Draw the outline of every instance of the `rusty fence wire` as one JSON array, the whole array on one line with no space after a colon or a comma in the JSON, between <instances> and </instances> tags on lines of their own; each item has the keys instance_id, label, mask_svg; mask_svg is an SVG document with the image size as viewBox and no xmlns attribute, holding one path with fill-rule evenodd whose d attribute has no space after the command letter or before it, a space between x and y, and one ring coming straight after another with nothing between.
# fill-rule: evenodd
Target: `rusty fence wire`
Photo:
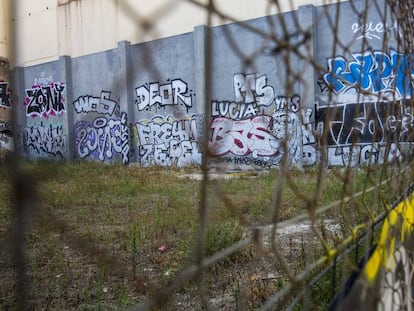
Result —
<instances>
[{"instance_id":1,"label":"rusty fence wire","mask_svg":"<svg viewBox=\"0 0 414 311\"><path fill-rule=\"evenodd\" d=\"M131 278L130 263L113 249L105 249L93 235L80 234L75 221L63 220L55 210L39 205L39 185L46 180L53 180L53 172L38 171L29 173L17 153L6 157L1 164L2 176L8 180L9 199L13 202L11 223L1 228L12 253L11 264L3 253L1 279L14 278L13 293L3 291L0 302L5 309L57 309L56 305L35 305L33 292L41 291L30 275L34 260L28 252L30 223L45 224L44 240L57 235L64 235L64 244L74 249L81 259L95 262L97 266L104 266L113 283L125 284L137 292L123 308L129 310L252 310L403 310L412 310L413 240L414 212L412 150L414 118L411 96L413 64L413 5L408 1L352 0L319 7L313 22L306 29L296 10L283 15L280 1L268 1L264 16L278 16L269 19L265 28L233 18L231 12L220 10L218 1L182 0L204 10L206 15L205 58L205 92L198 100L205 104L204 137L198 137L204 155L200 166L201 182L197 212L197 227L195 231L192 261L179 270L160 287L147 292L143 290L146 279ZM316 161L311 165L294 165L290 151L291 137L285 136L280 143L281 153L278 164L271 169L275 182L270 197L269 215L265 223L245 227L241 239L212 254L206 255L205 248L209 227L209 211L214 208L213 196L230 210L235 209L230 194L223 191L222 181L213 178L212 172L224 175L229 174L229 167L222 163L217 164L214 149L210 143L212 88L214 53L212 24L214 20L236 24L244 31L265 38L273 44L257 47L256 51L247 55L229 27L223 30L223 39L236 55L246 72L254 71L255 59L264 55L284 60L286 94L293 94L295 86L303 89L319 109L310 132L315 138ZM232 297L212 291L209 286L216 264L243 251L251 254L229 278L232 289ZM134 21L138 34L154 33L163 16L174 15L176 2L171 0L160 6L153 18L144 18L128 1L117 1L128 18ZM287 192L302 206L300 211L286 218L283 213ZM317 82L311 84L293 59L312 67ZM314 186L311 191L303 191L298 176L312 174ZM78 309L83 301L79 295L70 306L65 304L65 297L55 297L64 309ZM315 29L331 36L328 43L314 44ZM334 182L335 200L323 202L322 197ZM347 106L345 93L350 90L356 105L352 109ZM347 16L356 16L359 21L344 29ZM356 159L362 152L362 148L368 159L363 164ZM352 121L338 128L339 121L349 117ZM97 309L106 307L92 304L84 308ZM383 19L373 22L372 11ZM158 78L162 74L154 67L153 75ZM122 79L114 79L114 88L123 88L116 83ZM152 60L149 50L144 57ZM379 126L389 129L381 133ZM361 50L354 50L356 41ZM246 176L239 172L232 177ZM287 121L284 130L289 133ZM338 142L346 139L347 145ZM377 146L384 141L382 149Z\"/></svg>"}]
</instances>

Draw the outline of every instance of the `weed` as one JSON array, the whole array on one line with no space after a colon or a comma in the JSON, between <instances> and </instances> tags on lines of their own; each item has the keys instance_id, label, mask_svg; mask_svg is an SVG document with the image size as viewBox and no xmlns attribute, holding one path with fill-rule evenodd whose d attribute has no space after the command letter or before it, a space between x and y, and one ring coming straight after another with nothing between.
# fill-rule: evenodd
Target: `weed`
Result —
<instances>
[{"instance_id":1,"label":"weed","mask_svg":"<svg viewBox=\"0 0 414 311\"><path fill-rule=\"evenodd\" d=\"M107 288L104 285L101 276L98 276L95 286L95 292L96 302L98 309L102 309L105 299L105 293L107 292Z\"/></svg>"},{"instance_id":2,"label":"weed","mask_svg":"<svg viewBox=\"0 0 414 311\"><path fill-rule=\"evenodd\" d=\"M228 221L221 223L209 223L205 239L205 247L204 251L206 256L210 256L229 246L238 241L242 238L244 231L242 227L238 223L234 221Z\"/></svg>"},{"instance_id":3,"label":"weed","mask_svg":"<svg viewBox=\"0 0 414 311\"><path fill-rule=\"evenodd\" d=\"M116 292L116 303L117 307L121 310L125 310L127 307L131 305L131 300L125 287L121 286L120 285Z\"/></svg>"},{"instance_id":4,"label":"weed","mask_svg":"<svg viewBox=\"0 0 414 311\"><path fill-rule=\"evenodd\" d=\"M41 207L54 217L31 218L31 231L26 237L27 242L29 274L32 286L30 302L34 309L56 308L68 306L73 309L110 309L121 308L141 302L155 291L157 287L168 284L187 262L193 263L192 252L198 224L197 210L199 206L201 181L178 178L177 170L102 165L94 162L77 161L69 163L39 161L22 165L27 172L38 180ZM247 174L242 177L208 183L209 199L208 203L209 221L205 238L205 256L211 256L240 240L250 227L268 223L275 186L278 181L278 170L271 170L266 174ZM223 259L206 272L206 278L213 291L229 291L238 306L256 306L273 292L285 285L286 280L282 277L272 280L255 280L248 286L241 280L248 273L251 255L247 249ZM299 190L306 198L313 198L316 188L317 169L308 169L303 172L293 170L290 174L291 181L284 183L280 208L282 220L307 211L305 202L297 195ZM333 209L321 216L325 219L333 219L349 234L349 229L343 218L348 217L347 222L354 223L364 221L384 210L378 200L396 197L396 192L369 194L361 198L355 198L346 206ZM0 172L0 246L6 250L8 234L13 223L13 203L10 198L11 187L5 169ZM300 246L291 245L290 249L283 250L291 260L290 264L293 272L305 267L315 256L322 254L320 245L315 246L306 239ZM333 171L326 174L320 193L320 199L314 207L340 199L343 191L344 172ZM17 306L11 293L14 283L13 262L0 258L1 270L0 307L13 309ZM354 182L350 191L354 193L378 181L379 172L371 171L368 178L362 171L353 173L351 177ZM124 264L125 278L115 273L116 267L109 265L103 274L101 267L107 258L112 256ZM320 229L325 239L337 243L341 241L341 234L334 239L327 225ZM321 293L328 290L329 281L321 283L318 289ZM193 307L196 294L185 294L183 299L188 299ZM190 282L185 285L194 293L196 285ZM315 300L327 301L329 297L315 296ZM67 240L67 235L86 240L82 242L75 239ZM111 284L110 292L106 293L104 284ZM195 169L185 168L186 173L191 173ZM235 281L233 276L239 274L240 278ZM88 251L92 247L97 253Z\"/></svg>"},{"instance_id":5,"label":"weed","mask_svg":"<svg viewBox=\"0 0 414 311\"><path fill-rule=\"evenodd\" d=\"M253 281L250 285L248 290L246 299L247 305L249 310L253 310L259 307L276 291L279 282L272 280L266 280L258 279Z\"/></svg>"},{"instance_id":6,"label":"weed","mask_svg":"<svg viewBox=\"0 0 414 311\"><path fill-rule=\"evenodd\" d=\"M139 262L140 247L142 242L143 241L144 241L146 237L145 225L144 223L142 227L135 223L130 226L129 241L129 245L131 260L132 269L134 276L135 277L136 277L137 271L137 266Z\"/></svg>"}]
</instances>

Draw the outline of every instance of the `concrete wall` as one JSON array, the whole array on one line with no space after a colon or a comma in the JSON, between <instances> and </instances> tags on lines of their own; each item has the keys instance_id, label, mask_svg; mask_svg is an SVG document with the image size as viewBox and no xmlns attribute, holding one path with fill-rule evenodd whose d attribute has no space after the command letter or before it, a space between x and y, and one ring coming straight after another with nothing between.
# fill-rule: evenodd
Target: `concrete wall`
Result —
<instances>
[{"instance_id":1,"label":"concrete wall","mask_svg":"<svg viewBox=\"0 0 414 311\"><path fill-rule=\"evenodd\" d=\"M11 108L12 106L12 102L10 90L10 79L9 64L8 60L4 58L0 58L0 155L2 155L5 151L9 151L13 150L13 135L12 112Z\"/></svg>"},{"instance_id":2,"label":"concrete wall","mask_svg":"<svg viewBox=\"0 0 414 311\"><path fill-rule=\"evenodd\" d=\"M352 6L348 3L323 7L305 6L296 11L246 21L244 25L231 24L209 28L198 26L193 32L134 45L122 40L115 49L79 57L62 56L58 60L32 66L16 68L12 73L16 96L17 134L16 149L28 158L69 159L77 158L105 162L137 163L142 166L181 166L201 164L204 147L208 146L212 165L226 165L244 169L277 167L285 158L292 166L311 166L324 159L329 166L362 165L402 159L408 151L412 140L413 117L410 109L403 99L410 97L407 81L407 62L400 62L405 56L397 53L399 28L390 17L384 22L377 7L371 7L366 21L371 27L361 27L361 20L350 17L355 8L365 9L364 1L357 1ZM339 30L330 27L339 8ZM285 42L296 48L288 52L278 48ZM372 95L361 97L361 87ZM206 39L209 32L211 39L209 46ZM398 101L390 104L396 94Z\"/></svg>"},{"instance_id":3,"label":"concrete wall","mask_svg":"<svg viewBox=\"0 0 414 311\"><path fill-rule=\"evenodd\" d=\"M410 103L413 66L412 55L406 52L407 47L403 45L404 39L402 30L405 24L398 25L389 7L379 13L377 6L368 1L368 12L364 1L355 2L353 9L356 14L342 14L350 10L350 3L343 3L338 6L330 6L327 12L316 11L318 23L315 29L318 35L316 59L318 64L324 64L327 70L320 75L317 84L317 129L327 154L328 165L332 166L380 164L395 160L400 160L411 150L414 137L414 114ZM332 28L338 24L340 29L337 37L332 39ZM363 21L358 16L358 12L364 17ZM341 14L337 15L338 9Z\"/></svg>"},{"instance_id":4,"label":"concrete wall","mask_svg":"<svg viewBox=\"0 0 414 311\"><path fill-rule=\"evenodd\" d=\"M10 35L9 18L9 2L6 0L0 0L0 156L2 156L5 151L9 151L13 149L13 134L12 115L11 104L12 104L10 88L10 62L8 58L9 52Z\"/></svg>"}]
</instances>

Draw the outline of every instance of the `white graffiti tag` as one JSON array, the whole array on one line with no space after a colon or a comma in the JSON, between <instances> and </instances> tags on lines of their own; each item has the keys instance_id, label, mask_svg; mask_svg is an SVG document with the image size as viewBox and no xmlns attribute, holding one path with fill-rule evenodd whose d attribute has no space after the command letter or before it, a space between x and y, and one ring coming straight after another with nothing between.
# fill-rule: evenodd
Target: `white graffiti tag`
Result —
<instances>
[{"instance_id":1,"label":"white graffiti tag","mask_svg":"<svg viewBox=\"0 0 414 311\"><path fill-rule=\"evenodd\" d=\"M126 165L129 161L129 133L127 121L127 114L123 112L120 119L108 119L104 117L99 117L94 120L93 124L83 121L77 123L74 128L78 154L80 158L92 157L94 159L102 161L111 160L115 154L120 154L122 158L122 162Z\"/></svg>"},{"instance_id":2,"label":"white graffiti tag","mask_svg":"<svg viewBox=\"0 0 414 311\"><path fill-rule=\"evenodd\" d=\"M152 165L167 166L176 166L180 167L188 165L201 164L201 155L197 141L197 126L195 115L190 120L186 119L180 120L174 120L170 117L167 118L156 116L148 122L142 121L136 124L138 134L139 144L138 145L141 165L146 166Z\"/></svg>"},{"instance_id":3,"label":"white graffiti tag","mask_svg":"<svg viewBox=\"0 0 414 311\"><path fill-rule=\"evenodd\" d=\"M135 89L137 98L136 103L139 111L150 108L155 105L162 107L183 104L188 108L192 107L192 97L191 93L188 93L188 87L186 83L180 79L176 79L171 81L171 83L164 84L154 83L150 83L149 86L143 85Z\"/></svg>"},{"instance_id":4,"label":"white graffiti tag","mask_svg":"<svg viewBox=\"0 0 414 311\"><path fill-rule=\"evenodd\" d=\"M116 101L110 99L111 95L111 92L105 91L101 91L101 97L85 96L81 96L76 100L75 100L73 104L76 112L79 113L84 112L86 113L91 112L95 112L103 114L107 114L112 115L117 104Z\"/></svg>"},{"instance_id":5,"label":"white graffiti tag","mask_svg":"<svg viewBox=\"0 0 414 311\"><path fill-rule=\"evenodd\" d=\"M267 84L267 77L264 75L258 76L255 74L250 74L246 75L242 74L235 74L233 77L234 101L219 101L215 100L211 102L211 113L212 117L229 117L234 120L241 120L253 117L259 114L262 108L270 106L274 100L274 91L273 87Z\"/></svg>"},{"instance_id":6,"label":"white graffiti tag","mask_svg":"<svg viewBox=\"0 0 414 311\"><path fill-rule=\"evenodd\" d=\"M41 121L40 125L36 125L27 127L24 133L23 140L23 144L30 155L37 157L49 157L62 158L64 157L66 136L64 134L62 125L55 126L51 124L46 126Z\"/></svg>"},{"instance_id":7,"label":"white graffiti tag","mask_svg":"<svg viewBox=\"0 0 414 311\"><path fill-rule=\"evenodd\" d=\"M388 24L381 22L376 23L374 22L368 22L364 24L362 24L356 23L352 24L351 28L353 32L353 33L358 35L357 40L360 40L365 38L370 40L375 39L381 40L381 35L385 36L383 34L383 33L388 32L392 30L396 31L400 36L401 34L399 31L399 27L397 21L392 24Z\"/></svg>"}]
</instances>

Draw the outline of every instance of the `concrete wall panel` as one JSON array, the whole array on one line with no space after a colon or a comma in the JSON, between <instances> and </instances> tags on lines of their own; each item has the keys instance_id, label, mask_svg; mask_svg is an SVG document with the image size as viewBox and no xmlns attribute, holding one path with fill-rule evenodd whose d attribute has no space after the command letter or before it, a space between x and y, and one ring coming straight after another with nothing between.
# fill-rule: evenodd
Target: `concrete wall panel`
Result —
<instances>
[{"instance_id":1,"label":"concrete wall panel","mask_svg":"<svg viewBox=\"0 0 414 311\"><path fill-rule=\"evenodd\" d=\"M135 146L135 158L141 165L174 166L201 165L201 154L198 139L199 130L202 125L203 107L197 107L197 93L195 89L195 62L200 61L194 54L194 47L193 34L191 33L132 46L130 53L132 71L131 76L131 83L134 90L133 114L131 119Z\"/></svg>"},{"instance_id":2,"label":"concrete wall panel","mask_svg":"<svg viewBox=\"0 0 414 311\"><path fill-rule=\"evenodd\" d=\"M209 149L210 164L245 169L278 167L282 162L292 166L310 166L324 160L328 166L361 166L402 160L409 155L414 135L413 114L409 101L411 97L412 56L405 51L402 27L393 18L390 8L371 5L368 0L317 7L310 5L291 12L215 27L196 26L194 32L134 45L123 40L115 49L74 58L62 55L57 61L16 69L14 75L18 137L15 147L29 158L66 159L76 158L104 162L137 163L142 166L174 166L201 165L204 146Z\"/></svg>"},{"instance_id":3,"label":"concrete wall panel","mask_svg":"<svg viewBox=\"0 0 414 311\"><path fill-rule=\"evenodd\" d=\"M413 69L411 56L403 45L403 21L398 24L389 7L376 5L368 1L358 1L353 4L345 3L317 9L316 61L326 66L326 70L322 72L317 82L317 128L327 155L327 166L362 166L402 160L410 151L414 134L412 121L414 117L412 108L409 102L412 92L411 82Z\"/></svg>"},{"instance_id":4,"label":"concrete wall panel","mask_svg":"<svg viewBox=\"0 0 414 311\"><path fill-rule=\"evenodd\" d=\"M52 62L24 68L24 80L22 84L23 89L18 90L23 93L18 98L24 100L15 104L22 107L17 110L25 115L20 118L24 123L18 125L18 140L16 144L20 145L24 151L24 156L33 159L67 159L69 156L69 141L67 121L68 116L66 96L66 81L60 80L60 71L59 62Z\"/></svg>"},{"instance_id":5,"label":"concrete wall panel","mask_svg":"<svg viewBox=\"0 0 414 311\"><path fill-rule=\"evenodd\" d=\"M72 107L74 116L72 134L72 141L76 158L108 162L129 162L128 137L127 110L126 112L127 103L121 103L122 94L127 92L127 86L121 81L124 74L121 67L121 59L118 49L72 59L72 73L73 98Z\"/></svg>"}]
</instances>

